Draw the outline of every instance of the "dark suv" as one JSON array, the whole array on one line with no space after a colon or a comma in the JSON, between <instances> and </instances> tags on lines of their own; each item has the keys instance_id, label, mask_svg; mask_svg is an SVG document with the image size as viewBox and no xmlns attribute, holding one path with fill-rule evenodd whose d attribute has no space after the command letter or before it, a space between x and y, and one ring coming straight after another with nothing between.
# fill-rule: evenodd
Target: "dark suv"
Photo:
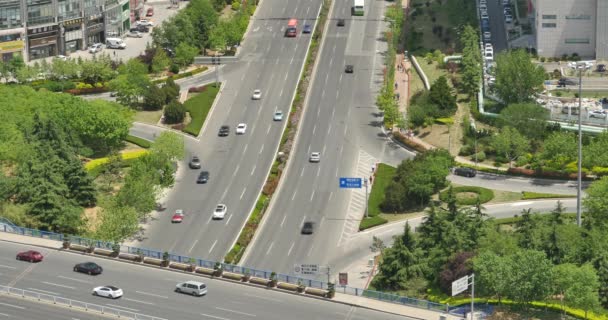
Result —
<instances>
[{"instance_id":1,"label":"dark suv","mask_svg":"<svg viewBox=\"0 0 608 320\"><path fill-rule=\"evenodd\" d=\"M476 170L471 168L463 167L458 167L454 169L454 174L457 175L467 177L475 177L476 175Z\"/></svg>"},{"instance_id":2,"label":"dark suv","mask_svg":"<svg viewBox=\"0 0 608 320\"><path fill-rule=\"evenodd\" d=\"M228 136L230 131L230 127L226 125L224 125L220 127L218 134L220 136Z\"/></svg>"},{"instance_id":3,"label":"dark suv","mask_svg":"<svg viewBox=\"0 0 608 320\"><path fill-rule=\"evenodd\" d=\"M197 179L197 182L198 184L207 183L209 178L209 172L207 171L201 171Z\"/></svg>"}]
</instances>

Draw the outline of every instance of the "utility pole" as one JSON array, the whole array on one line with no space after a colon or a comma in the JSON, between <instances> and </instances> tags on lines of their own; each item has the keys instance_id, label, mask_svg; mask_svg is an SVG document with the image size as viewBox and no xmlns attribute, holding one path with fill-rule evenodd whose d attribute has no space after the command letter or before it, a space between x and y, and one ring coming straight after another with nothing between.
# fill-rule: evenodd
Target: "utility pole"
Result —
<instances>
[{"instance_id":1,"label":"utility pole","mask_svg":"<svg viewBox=\"0 0 608 320\"><path fill-rule=\"evenodd\" d=\"M582 223L581 200L582 194L582 130L581 126L582 120L582 71L586 64L577 63L577 68L579 72L579 92L578 103L579 107L578 114L578 158L577 187L577 226L581 227Z\"/></svg>"},{"instance_id":2,"label":"utility pole","mask_svg":"<svg viewBox=\"0 0 608 320\"><path fill-rule=\"evenodd\" d=\"M219 85L219 66L221 62L220 63L220 58L221 57L217 56L217 52L215 58L212 59L214 66L215 64L216 82L216 87L220 86Z\"/></svg>"}]
</instances>

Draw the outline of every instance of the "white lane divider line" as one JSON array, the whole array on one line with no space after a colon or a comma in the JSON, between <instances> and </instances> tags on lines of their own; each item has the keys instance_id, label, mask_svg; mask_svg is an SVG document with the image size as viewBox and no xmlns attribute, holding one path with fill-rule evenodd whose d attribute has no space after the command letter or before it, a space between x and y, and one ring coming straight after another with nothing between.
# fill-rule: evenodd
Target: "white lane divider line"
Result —
<instances>
[{"instance_id":1,"label":"white lane divider line","mask_svg":"<svg viewBox=\"0 0 608 320\"><path fill-rule=\"evenodd\" d=\"M255 166L253 168L250 175L253 175L255 171L257 165L253 165Z\"/></svg>"},{"instance_id":2,"label":"white lane divider line","mask_svg":"<svg viewBox=\"0 0 608 320\"><path fill-rule=\"evenodd\" d=\"M320 175L320 171L321 167L318 167L317 173L317 177L321 176Z\"/></svg>"},{"instance_id":3,"label":"white lane divider line","mask_svg":"<svg viewBox=\"0 0 608 320\"><path fill-rule=\"evenodd\" d=\"M314 135L316 130L316 123L313 128L312 134Z\"/></svg>"},{"instance_id":4,"label":"white lane divider line","mask_svg":"<svg viewBox=\"0 0 608 320\"><path fill-rule=\"evenodd\" d=\"M18 306L10 304L2 303L0 303L0 305L1 305L14 308L23 310L27 308L19 306Z\"/></svg>"},{"instance_id":5,"label":"white lane divider line","mask_svg":"<svg viewBox=\"0 0 608 320\"><path fill-rule=\"evenodd\" d=\"M230 215L229 216L225 224L226 225L228 225L233 215L232 214Z\"/></svg>"},{"instance_id":6,"label":"white lane divider line","mask_svg":"<svg viewBox=\"0 0 608 320\"><path fill-rule=\"evenodd\" d=\"M217 241L216 239L208 252L211 253L215 246L217 242Z\"/></svg>"},{"instance_id":7,"label":"white lane divider line","mask_svg":"<svg viewBox=\"0 0 608 320\"><path fill-rule=\"evenodd\" d=\"M17 268L13 266L1 265L0 264L0 268L15 269Z\"/></svg>"},{"instance_id":8,"label":"white lane divider line","mask_svg":"<svg viewBox=\"0 0 608 320\"><path fill-rule=\"evenodd\" d=\"M59 278L73 281L81 283L92 284L92 283L93 282L89 281L78 279L73 278L64 276L59 275L61 276L56 276Z\"/></svg>"},{"instance_id":9,"label":"white lane divider line","mask_svg":"<svg viewBox=\"0 0 608 320\"><path fill-rule=\"evenodd\" d=\"M134 291L137 293L144 295L156 297L166 299L168 299L168 296L159 295L151 293L140 291Z\"/></svg>"},{"instance_id":10,"label":"white lane divider line","mask_svg":"<svg viewBox=\"0 0 608 320\"><path fill-rule=\"evenodd\" d=\"M288 251L288 256L290 256L292 250L295 244L295 242L292 242L292 243Z\"/></svg>"},{"instance_id":11,"label":"white lane divider line","mask_svg":"<svg viewBox=\"0 0 608 320\"><path fill-rule=\"evenodd\" d=\"M286 219L286 217L288 216L284 215L281 223L280 226L282 228Z\"/></svg>"},{"instance_id":12,"label":"white lane divider line","mask_svg":"<svg viewBox=\"0 0 608 320\"><path fill-rule=\"evenodd\" d=\"M216 309L225 311L230 312L237 314L253 317L256 317L256 315L254 314L247 313L233 310L219 307L216 307Z\"/></svg>"},{"instance_id":13,"label":"white lane divider line","mask_svg":"<svg viewBox=\"0 0 608 320\"><path fill-rule=\"evenodd\" d=\"M194 247L195 247L199 240L197 238L193 243L191 247L189 248L188 253L191 253ZM207 225L209 222L208 220Z\"/></svg>"},{"instance_id":14,"label":"white lane divider line","mask_svg":"<svg viewBox=\"0 0 608 320\"><path fill-rule=\"evenodd\" d=\"M300 176L303 177L304 173L304 168L302 168Z\"/></svg>"},{"instance_id":15,"label":"white lane divider line","mask_svg":"<svg viewBox=\"0 0 608 320\"><path fill-rule=\"evenodd\" d=\"M127 310L135 312L139 312L140 311L139 309L135 309L121 306L113 304L106 304L106 305L114 308L118 308Z\"/></svg>"},{"instance_id":16,"label":"white lane divider line","mask_svg":"<svg viewBox=\"0 0 608 320\"><path fill-rule=\"evenodd\" d=\"M41 282L48 285L60 287L65 288L72 289L76 289L75 287L59 284L43 281L45 282Z\"/></svg>"},{"instance_id":17,"label":"white lane divider line","mask_svg":"<svg viewBox=\"0 0 608 320\"><path fill-rule=\"evenodd\" d=\"M31 288L28 288L28 290L37 291L48 294L55 295L59 296L60 294L55 292L49 291L33 288L29 287Z\"/></svg>"},{"instance_id":18,"label":"white lane divider line","mask_svg":"<svg viewBox=\"0 0 608 320\"><path fill-rule=\"evenodd\" d=\"M245 187L242 192L240 196L240 199L241 201L246 191L246 187Z\"/></svg>"},{"instance_id":19,"label":"white lane divider line","mask_svg":"<svg viewBox=\"0 0 608 320\"><path fill-rule=\"evenodd\" d=\"M271 128L271 125L269 125L267 129L266 135L267 134L268 135Z\"/></svg>"},{"instance_id":20,"label":"white lane divider line","mask_svg":"<svg viewBox=\"0 0 608 320\"><path fill-rule=\"evenodd\" d=\"M294 200L297 193L297 190L295 191L294 192L291 199L293 201Z\"/></svg>"},{"instance_id":21,"label":"white lane divider line","mask_svg":"<svg viewBox=\"0 0 608 320\"><path fill-rule=\"evenodd\" d=\"M0 315L7 317L11 317L11 315L4 313L0 313Z\"/></svg>"},{"instance_id":22,"label":"white lane divider line","mask_svg":"<svg viewBox=\"0 0 608 320\"><path fill-rule=\"evenodd\" d=\"M270 252L274 244L274 242L272 242L270 246L268 248L266 252L266 254L267 256Z\"/></svg>"},{"instance_id":23,"label":"white lane divider line","mask_svg":"<svg viewBox=\"0 0 608 320\"><path fill-rule=\"evenodd\" d=\"M310 257L313 249L314 248L314 244L313 247L312 245L308 252L307 256Z\"/></svg>"},{"instance_id":24,"label":"white lane divider line","mask_svg":"<svg viewBox=\"0 0 608 320\"><path fill-rule=\"evenodd\" d=\"M211 315L202 313L199 314L202 315L202 316L211 318L221 320L229 320L231 319L215 316Z\"/></svg>"},{"instance_id":25,"label":"white lane divider line","mask_svg":"<svg viewBox=\"0 0 608 320\"><path fill-rule=\"evenodd\" d=\"M282 303L284 301L282 300L271 298L264 297L257 295L247 293L243 295L258 299L266 300L276 302Z\"/></svg>"},{"instance_id":26,"label":"white lane divider line","mask_svg":"<svg viewBox=\"0 0 608 320\"><path fill-rule=\"evenodd\" d=\"M533 203L535 203L531 201L528 201L524 202L518 202L510 205L513 207L520 206L525 206Z\"/></svg>"},{"instance_id":27,"label":"white lane divider line","mask_svg":"<svg viewBox=\"0 0 608 320\"><path fill-rule=\"evenodd\" d=\"M312 195L311 193L310 201L312 202L314 198L315 192L317 190L313 190Z\"/></svg>"},{"instance_id":28,"label":"white lane divider line","mask_svg":"<svg viewBox=\"0 0 608 320\"><path fill-rule=\"evenodd\" d=\"M124 298L124 297L121 299L128 301L130 301L143 304L150 305L154 305L154 303L145 301L138 300L129 298Z\"/></svg>"}]
</instances>

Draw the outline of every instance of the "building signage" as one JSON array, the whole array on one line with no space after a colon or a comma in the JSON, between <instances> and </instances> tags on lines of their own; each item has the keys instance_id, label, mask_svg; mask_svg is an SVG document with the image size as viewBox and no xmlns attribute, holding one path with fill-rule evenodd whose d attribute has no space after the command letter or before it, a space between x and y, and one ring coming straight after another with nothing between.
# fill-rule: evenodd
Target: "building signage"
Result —
<instances>
[{"instance_id":1,"label":"building signage","mask_svg":"<svg viewBox=\"0 0 608 320\"><path fill-rule=\"evenodd\" d=\"M348 284L348 273L339 273L339 285L342 286L347 286Z\"/></svg>"},{"instance_id":2,"label":"building signage","mask_svg":"<svg viewBox=\"0 0 608 320\"><path fill-rule=\"evenodd\" d=\"M69 26L73 25L82 24L84 20L82 19L84 18L77 18L79 19L75 19L64 21L63 24L65 26Z\"/></svg>"},{"instance_id":3,"label":"building signage","mask_svg":"<svg viewBox=\"0 0 608 320\"><path fill-rule=\"evenodd\" d=\"M51 45L56 44L57 40L57 37L55 36L49 36L51 37L47 37L35 39L30 39L30 47L35 47L40 46Z\"/></svg>"},{"instance_id":4,"label":"building signage","mask_svg":"<svg viewBox=\"0 0 608 320\"><path fill-rule=\"evenodd\" d=\"M24 47L24 42L21 40L14 40L16 41L0 42L0 52L13 52L22 50Z\"/></svg>"}]
</instances>

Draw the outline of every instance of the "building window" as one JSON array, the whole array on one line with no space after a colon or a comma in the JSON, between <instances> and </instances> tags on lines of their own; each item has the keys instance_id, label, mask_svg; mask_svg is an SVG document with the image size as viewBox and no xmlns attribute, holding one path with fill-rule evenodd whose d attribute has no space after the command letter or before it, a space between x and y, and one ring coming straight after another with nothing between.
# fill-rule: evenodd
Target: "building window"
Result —
<instances>
[{"instance_id":1,"label":"building window","mask_svg":"<svg viewBox=\"0 0 608 320\"><path fill-rule=\"evenodd\" d=\"M545 28L556 28L556 23L542 23L542 27Z\"/></svg>"},{"instance_id":2,"label":"building window","mask_svg":"<svg viewBox=\"0 0 608 320\"><path fill-rule=\"evenodd\" d=\"M28 23L32 25L38 24L51 23L55 22L55 17L53 5L51 0L27 0L27 7Z\"/></svg>"},{"instance_id":3,"label":"building window","mask_svg":"<svg viewBox=\"0 0 608 320\"><path fill-rule=\"evenodd\" d=\"M580 14L574 14L572 15L566 15L566 19L575 20L590 20L591 18L591 16L590 15Z\"/></svg>"},{"instance_id":4,"label":"building window","mask_svg":"<svg viewBox=\"0 0 608 320\"><path fill-rule=\"evenodd\" d=\"M587 39L579 38L569 38L565 39L565 43L568 44L588 44L590 43L590 39L586 38Z\"/></svg>"},{"instance_id":5,"label":"building window","mask_svg":"<svg viewBox=\"0 0 608 320\"><path fill-rule=\"evenodd\" d=\"M20 0L6 0L4 1L0 1L0 29L8 29L20 27L22 26L22 21L20 5Z\"/></svg>"},{"instance_id":6,"label":"building window","mask_svg":"<svg viewBox=\"0 0 608 320\"><path fill-rule=\"evenodd\" d=\"M542 15L542 19L557 19L557 15Z\"/></svg>"}]
</instances>

